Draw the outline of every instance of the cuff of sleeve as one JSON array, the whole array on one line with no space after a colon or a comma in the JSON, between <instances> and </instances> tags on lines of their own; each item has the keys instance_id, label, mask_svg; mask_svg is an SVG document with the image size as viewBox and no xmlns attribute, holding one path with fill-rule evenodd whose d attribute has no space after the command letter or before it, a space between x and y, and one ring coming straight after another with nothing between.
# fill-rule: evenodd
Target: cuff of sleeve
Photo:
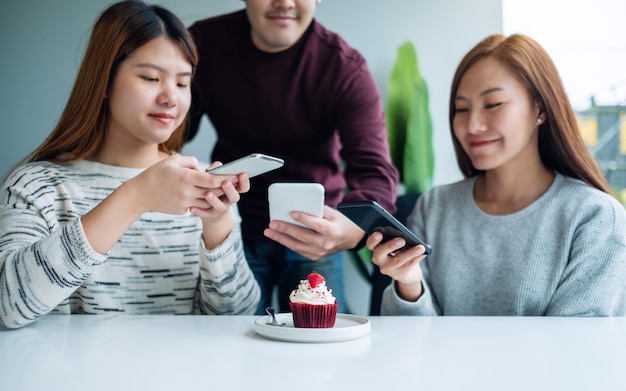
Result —
<instances>
[{"instance_id":1,"label":"cuff of sleeve","mask_svg":"<svg viewBox=\"0 0 626 391\"><path fill-rule=\"evenodd\" d=\"M433 305L431 293L426 283L422 282L423 292L421 296L414 302L410 302L402 299L398 294L396 288L397 282L394 280L385 290L383 294L383 300L381 306L381 315L407 315L430 316L436 316L438 315L437 311Z\"/></svg>"},{"instance_id":2,"label":"cuff of sleeve","mask_svg":"<svg viewBox=\"0 0 626 391\"><path fill-rule=\"evenodd\" d=\"M82 261L85 265L89 266L98 265L104 263L108 257L108 254L101 254L94 250L86 236L80 218L75 221L66 225L63 230L66 240L70 244L69 248L73 251L73 259Z\"/></svg>"},{"instance_id":3,"label":"cuff of sleeve","mask_svg":"<svg viewBox=\"0 0 626 391\"><path fill-rule=\"evenodd\" d=\"M232 253L236 245L237 245L240 234L239 226L235 225L229 234L224 241L212 249L207 249L202 238L200 238L200 246L201 250L205 255L207 259L211 262L219 261L228 254Z\"/></svg>"}]
</instances>

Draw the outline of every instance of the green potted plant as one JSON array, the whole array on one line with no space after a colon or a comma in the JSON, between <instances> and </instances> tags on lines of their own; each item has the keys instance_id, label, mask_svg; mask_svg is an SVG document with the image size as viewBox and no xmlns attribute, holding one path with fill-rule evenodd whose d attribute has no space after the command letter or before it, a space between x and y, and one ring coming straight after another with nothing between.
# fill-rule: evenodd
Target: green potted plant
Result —
<instances>
[{"instance_id":1,"label":"green potted plant","mask_svg":"<svg viewBox=\"0 0 626 391\"><path fill-rule=\"evenodd\" d=\"M416 50L412 42L406 41L399 46L389 82L388 95L385 110L391 158L400 175L400 182L397 217L403 220L419 195L432 187L434 171L434 152L432 142L432 122L429 107L427 84L420 73ZM382 292L389 283L389 277L383 275L375 268L371 273L371 250L364 248L354 254L355 264L360 273L372 286L370 315L379 315Z\"/></svg>"},{"instance_id":2,"label":"green potted plant","mask_svg":"<svg viewBox=\"0 0 626 391\"><path fill-rule=\"evenodd\" d=\"M412 42L406 41L398 47L395 64L390 77L388 94L386 106L386 117L391 156L393 162L400 172L400 180L405 193L422 193L432 187L434 171L434 154L432 142L432 122L429 108L428 89L425 81L420 72L416 50Z\"/></svg>"}]
</instances>

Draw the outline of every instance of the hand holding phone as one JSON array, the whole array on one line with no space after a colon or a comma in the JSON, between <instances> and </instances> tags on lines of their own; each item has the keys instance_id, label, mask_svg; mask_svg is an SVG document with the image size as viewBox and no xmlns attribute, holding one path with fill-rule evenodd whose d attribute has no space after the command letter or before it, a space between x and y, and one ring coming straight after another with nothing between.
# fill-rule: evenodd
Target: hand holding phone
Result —
<instances>
[{"instance_id":1,"label":"hand holding phone","mask_svg":"<svg viewBox=\"0 0 626 391\"><path fill-rule=\"evenodd\" d=\"M211 174L230 175L237 175L246 172L249 178L277 169L283 166L284 162L283 159L259 153L254 153L235 160L217 167L205 170Z\"/></svg>"},{"instance_id":2,"label":"hand holding phone","mask_svg":"<svg viewBox=\"0 0 626 391\"><path fill-rule=\"evenodd\" d=\"M407 248L420 244L425 247L425 254L431 254L432 250L431 247L418 237L375 201L360 201L356 202L350 202L340 203L336 208L345 215L358 226L365 231L368 236L377 231L383 233L383 238L382 243L396 237L401 237L405 239L406 245L395 252L399 252Z\"/></svg>"},{"instance_id":3,"label":"hand holding phone","mask_svg":"<svg viewBox=\"0 0 626 391\"><path fill-rule=\"evenodd\" d=\"M270 220L278 220L283 221L306 228L309 228L290 218L290 213L294 211L303 212L318 217L322 217L323 213L324 199L324 186L318 183L274 183L268 187L268 195Z\"/></svg>"}]
</instances>

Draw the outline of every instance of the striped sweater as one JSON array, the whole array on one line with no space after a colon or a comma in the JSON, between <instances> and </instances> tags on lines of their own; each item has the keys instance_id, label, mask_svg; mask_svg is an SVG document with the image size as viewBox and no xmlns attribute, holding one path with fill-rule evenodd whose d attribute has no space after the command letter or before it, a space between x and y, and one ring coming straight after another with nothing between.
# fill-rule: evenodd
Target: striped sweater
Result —
<instances>
[{"instance_id":1,"label":"striped sweater","mask_svg":"<svg viewBox=\"0 0 626 391\"><path fill-rule=\"evenodd\" d=\"M85 237L80 218L100 202L125 181L140 173L142 169L116 167L83 160L60 165L47 162L28 163L17 169L6 178L0 190L0 319L8 328L21 327L48 313L70 314L75 313L99 314L110 313L141 314L253 314L261 293L244 256L240 231L241 220L235 205L231 211L235 227L225 241L213 249L207 251L201 238L202 222L194 214L172 215L154 212L145 213L132 225L106 256L95 252Z\"/></svg>"}]
</instances>

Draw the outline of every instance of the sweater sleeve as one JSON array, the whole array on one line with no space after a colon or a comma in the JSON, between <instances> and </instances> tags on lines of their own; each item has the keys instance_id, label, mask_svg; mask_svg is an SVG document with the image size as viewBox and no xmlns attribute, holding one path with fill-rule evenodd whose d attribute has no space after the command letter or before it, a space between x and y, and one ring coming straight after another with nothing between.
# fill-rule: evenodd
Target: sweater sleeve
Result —
<instances>
[{"instance_id":1,"label":"sweater sleeve","mask_svg":"<svg viewBox=\"0 0 626 391\"><path fill-rule=\"evenodd\" d=\"M212 250L207 250L202 240L200 240L200 253L201 259L198 311L203 314L228 314L232 315L253 314L257 307L260 297L260 289L246 260L243 249L243 242L241 237L240 218L238 214L233 216L235 224L233 229L225 241Z\"/></svg>"},{"instance_id":2,"label":"sweater sleeve","mask_svg":"<svg viewBox=\"0 0 626 391\"><path fill-rule=\"evenodd\" d=\"M394 281L384 290L381 306L381 315L406 315L429 316L438 316L440 313L433 301L433 298L430 290L426 284L423 284L423 294L417 301L413 302L406 301L399 297L396 287L396 282Z\"/></svg>"},{"instance_id":3,"label":"sweater sleeve","mask_svg":"<svg viewBox=\"0 0 626 391\"><path fill-rule=\"evenodd\" d=\"M32 322L49 312L66 299L84 282L98 265L105 261L106 257L94 251L87 240L79 219L73 219L61 226L58 221L48 221L45 211L38 210L20 195L11 196L9 201L3 193L0 212L0 319L5 326L12 328L20 327Z\"/></svg>"},{"instance_id":4,"label":"sweater sleeve","mask_svg":"<svg viewBox=\"0 0 626 391\"><path fill-rule=\"evenodd\" d=\"M337 124L342 146L342 158L345 163L345 175L349 191L344 197L344 201L375 200L391 213L395 212L396 193L399 180L399 173L391 161L384 115L380 94L364 60L350 73L342 87Z\"/></svg>"},{"instance_id":5,"label":"sweater sleeve","mask_svg":"<svg viewBox=\"0 0 626 391\"><path fill-rule=\"evenodd\" d=\"M423 294L417 301L413 302L405 301L398 295L396 287L397 282L393 281L383 294L381 305L381 313L385 315L407 315L430 316L437 316L441 315L441 311L436 302L428 283L429 277L429 270L425 262L420 262L423 278L422 277ZM425 202L431 194L426 193L418 199L415 207L414 207L407 220L407 225L412 228L410 229L420 237L425 238L422 221L415 217L423 212Z\"/></svg>"}]
</instances>

